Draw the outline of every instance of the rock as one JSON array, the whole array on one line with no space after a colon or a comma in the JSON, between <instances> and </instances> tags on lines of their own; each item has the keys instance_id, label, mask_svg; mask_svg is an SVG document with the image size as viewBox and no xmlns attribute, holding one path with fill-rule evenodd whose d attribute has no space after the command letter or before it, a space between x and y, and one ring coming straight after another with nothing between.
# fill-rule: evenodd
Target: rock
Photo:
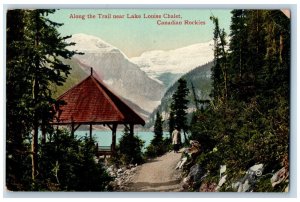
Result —
<instances>
[{"instance_id":1,"label":"rock","mask_svg":"<svg viewBox=\"0 0 300 202\"><path fill-rule=\"evenodd\" d=\"M289 186L288 184L284 191L285 192L289 192Z\"/></svg>"},{"instance_id":2,"label":"rock","mask_svg":"<svg viewBox=\"0 0 300 202\"><path fill-rule=\"evenodd\" d=\"M114 172L112 171L108 173L110 174L109 175L112 177L116 177L118 175Z\"/></svg>"},{"instance_id":3,"label":"rock","mask_svg":"<svg viewBox=\"0 0 300 202\"><path fill-rule=\"evenodd\" d=\"M191 179L190 176L188 176L183 179L183 183L189 183L190 179Z\"/></svg>"},{"instance_id":4,"label":"rock","mask_svg":"<svg viewBox=\"0 0 300 202\"><path fill-rule=\"evenodd\" d=\"M204 173L203 174L203 169L201 168L199 164L196 164L190 168L190 172L189 174L194 181L196 181L201 178L201 177Z\"/></svg>"},{"instance_id":5,"label":"rock","mask_svg":"<svg viewBox=\"0 0 300 202\"><path fill-rule=\"evenodd\" d=\"M191 179L189 180L193 187L198 187L201 183L203 179L203 177L205 174L203 170L200 166L201 165L197 164L193 165L190 169L190 173L189 171L188 177Z\"/></svg>"},{"instance_id":6,"label":"rock","mask_svg":"<svg viewBox=\"0 0 300 202\"><path fill-rule=\"evenodd\" d=\"M129 164L128 167L131 168L135 167L135 165L131 164Z\"/></svg>"},{"instance_id":7,"label":"rock","mask_svg":"<svg viewBox=\"0 0 300 202\"><path fill-rule=\"evenodd\" d=\"M184 151L189 155L193 158L194 158L199 155L201 150L201 146L199 142L195 140L191 140L190 143L191 146L186 150Z\"/></svg>"},{"instance_id":8,"label":"rock","mask_svg":"<svg viewBox=\"0 0 300 202\"><path fill-rule=\"evenodd\" d=\"M122 180L121 179L117 179L116 182L116 183L119 187L122 183Z\"/></svg>"},{"instance_id":9,"label":"rock","mask_svg":"<svg viewBox=\"0 0 300 202\"><path fill-rule=\"evenodd\" d=\"M117 170L117 172L118 174L123 172L123 169L121 168Z\"/></svg>"},{"instance_id":10,"label":"rock","mask_svg":"<svg viewBox=\"0 0 300 202\"><path fill-rule=\"evenodd\" d=\"M124 173L124 175L128 175L132 172L129 170L125 170Z\"/></svg>"},{"instance_id":11,"label":"rock","mask_svg":"<svg viewBox=\"0 0 300 202\"><path fill-rule=\"evenodd\" d=\"M220 180L216 188L215 187L215 191L218 191L221 187L226 181L226 179L227 175L224 175Z\"/></svg>"},{"instance_id":12,"label":"rock","mask_svg":"<svg viewBox=\"0 0 300 202\"><path fill-rule=\"evenodd\" d=\"M244 183L242 184L241 185L239 188L238 192L244 192L248 191L250 187L249 180L250 179L246 179Z\"/></svg>"},{"instance_id":13,"label":"rock","mask_svg":"<svg viewBox=\"0 0 300 202\"><path fill-rule=\"evenodd\" d=\"M285 169L287 168L283 167L281 169L274 174L270 180L271 180L272 187L274 187L287 179L289 175L289 172Z\"/></svg>"},{"instance_id":14,"label":"rock","mask_svg":"<svg viewBox=\"0 0 300 202\"><path fill-rule=\"evenodd\" d=\"M236 188L238 192L245 192L250 191L251 188L255 183L260 176L262 176L262 173L264 168L263 164L256 164L248 169L245 176L240 180L236 183L235 182L232 186L235 190Z\"/></svg>"},{"instance_id":15,"label":"rock","mask_svg":"<svg viewBox=\"0 0 300 202\"><path fill-rule=\"evenodd\" d=\"M132 168L131 169L132 174L133 173L136 172L137 168L138 167L134 167Z\"/></svg>"},{"instance_id":16,"label":"rock","mask_svg":"<svg viewBox=\"0 0 300 202\"><path fill-rule=\"evenodd\" d=\"M222 175L222 174L226 172L226 165L221 165L220 168L220 179Z\"/></svg>"},{"instance_id":17,"label":"rock","mask_svg":"<svg viewBox=\"0 0 300 202\"><path fill-rule=\"evenodd\" d=\"M238 190L240 183L241 182L235 182L237 183L232 183L232 188L236 190Z\"/></svg>"},{"instance_id":18,"label":"rock","mask_svg":"<svg viewBox=\"0 0 300 202\"><path fill-rule=\"evenodd\" d=\"M114 170L114 166L111 166L107 168L108 173L109 172L112 172Z\"/></svg>"},{"instance_id":19,"label":"rock","mask_svg":"<svg viewBox=\"0 0 300 202\"><path fill-rule=\"evenodd\" d=\"M185 157L181 159L178 163L175 169L182 169L184 165L187 161L187 159L189 158Z\"/></svg>"},{"instance_id":20,"label":"rock","mask_svg":"<svg viewBox=\"0 0 300 202\"><path fill-rule=\"evenodd\" d=\"M251 175L254 175L260 177L262 174L263 168L263 164L258 164L256 165L255 165L249 168L247 172L248 173Z\"/></svg>"},{"instance_id":21,"label":"rock","mask_svg":"<svg viewBox=\"0 0 300 202\"><path fill-rule=\"evenodd\" d=\"M214 183L210 183L206 182L207 183L203 183L200 187L199 191L202 192L215 192L216 190L217 184L213 182Z\"/></svg>"}]
</instances>

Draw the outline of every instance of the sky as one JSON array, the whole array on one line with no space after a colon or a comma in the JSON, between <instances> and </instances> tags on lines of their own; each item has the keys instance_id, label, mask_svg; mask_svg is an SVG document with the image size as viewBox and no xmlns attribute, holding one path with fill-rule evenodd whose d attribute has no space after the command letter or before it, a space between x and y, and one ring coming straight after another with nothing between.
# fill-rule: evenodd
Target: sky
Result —
<instances>
[{"instance_id":1,"label":"sky","mask_svg":"<svg viewBox=\"0 0 300 202\"><path fill-rule=\"evenodd\" d=\"M133 9L60 9L48 17L55 22L64 23L64 25L57 30L63 35L70 35L78 33L84 33L98 37L123 51L129 58L141 55L143 52L153 50L169 50L187 46L192 44L210 41L213 37L213 30L214 26L212 22L209 18L213 15L219 18L220 25L229 35L229 29L231 18L230 10L220 9ZM158 20L164 22L174 20L178 22L181 21L183 25L158 25ZM192 22L197 21L200 25L184 25L185 20ZM140 15L142 18L129 18L134 15ZM124 15L124 18L114 18L114 14L120 16ZM160 15L162 18L149 18L155 16ZM178 18L168 18L175 14ZM88 18L89 14L96 17L94 18ZM106 15L109 17L109 13L111 18L102 18ZM84 19L77 17L79 16L84 16ZM72 18L75 14L76 18Z\"/></svg>"}]
</instances>

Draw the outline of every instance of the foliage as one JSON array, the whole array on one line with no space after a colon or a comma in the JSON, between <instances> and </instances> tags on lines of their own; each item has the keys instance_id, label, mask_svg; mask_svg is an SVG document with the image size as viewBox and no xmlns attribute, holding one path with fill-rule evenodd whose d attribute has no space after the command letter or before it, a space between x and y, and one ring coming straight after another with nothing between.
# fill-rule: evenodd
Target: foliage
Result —
<instances>
[{"instance_id":1,"label":"foliage","mask_svg":"<svg viewBox=\"0 0 300 202\"><path fill-rule=\"evenodd\" d=\"M148 157L152 158L155 157L162 155L167 152L169 151L171 142L169 138L163 139L163 131L162 127L163 121L161 116L158 111L157 114L154 129L154 138L146 149L145 156Z\"/></svg>"},{"instance_id":2,"label":"foliage","mask_svg":"<svg viewBox=\"0 0 300 202\"><path fill-rule=\"evenodd\" d=\"M143 163L142 149L144 144L144 143L139 137L129 133L129 131L125 128L124 134L120 139L118 149L117 148L118 155L120 158L122 164L138 164Z\"/></svg>"},{"instance_id":3,"label":"foliage","mask_svg":"<svg viewBox=\"0 0 300 202\"><path fill-rule=\"evenodd\" d=\"M57 98L69 89L70 89L81 81L88 76L86 72L82 69L76 61L72 58L73 59L64 60L66 59L60 59L62 60L64 64L70 65L72 68L70 71L70 75L69 75L64 83L65 84L60 86L53 84L50 88L52 92L52 96L53 98Z\"/></svg>"},{"instance_id":4,"label":"foliage","mask_svg":"<svg viewBox=\"0 0 300 202\"><path fill-rule=\"evenodd\" d=\"M172 95L171 114L173 111L174 115L174 122L176 127L177 127L184 132L185 142L187 142L187 140L186 133L188 129L187 117L187 113L188 105L187 107L189 100L188 101L187 96L189 93L189 89L187 88L187 84L186 80L182 79L179 79L178 82L178 86L176 92Z\"/></svg>"},{"instance_id":5,"label":"foliage","mask_svg":"<svg viewBox=\"0 0 300 202\"><path fill-rule=\"evenodd\" d=\"M219 165L226 165L229 176L236 177L234 173L240 173L257 163L263 163L265 167L264 172L270 172L283 166L288 167L289 135L289 105L290 33L290 21L281 11L271 10L232 10L231 38L228 51L223 52L223 39L225 35L219 27L217 19L212 18L215 24L214 38L215 42L215 61L212 71L213 86L212 97L213 101L205 108L194 113L191 138L199 141L202 146L203 152L196 160L203 168L210 171L211 175L218 175ZM283 191L278 189L272 189L263 177L255 191Z\"/></svg>"},{"instance_id":6,"label":"foliage","mask_svg":"<svg viewBox=\"0 0 300 202\"><path fill-rule=\"evenodd\" d=\"M211 90L211 69L214 62L209 62L205 64L195 68L190 71L181 77L183 79L187 81L187 88L191 90L193 84L195 88L195 93L198 99L202 100L206 100L210 99L209 95ZM169 123L169 120L172 120L170 107L172 102L172 96L178 88L179 83L175 82L174 84L169 87L162 98L161 103L150 115L145 127L150 129L154 124L157 111L163 114L170 114L166 118L163 124L163 128L165 131L169 130L171 134L175 127L172 127L172 123ZM188 109L195 109L195 103L193 102L188 102ZM189 94L187 97L188 100L193 100L194 98L192 94ZM188 123L189 121L189 113L188 115Z\"/></svg>"},{"instance_id":7,"label":"foliage","mask_svg":"<svg viewBox=\"0 0 300 202\"><path fill-rule=\"evenodd\" d=\"M39 179L43 179L42 182L52 183L52 187L55 183L60 190L75 191L105 191L107 185L112 179L106 172L102 164L95 161L95 155L96 149L94 140L84 137L80 139L73 138L67 130L58 131L53 135L53 140L48 142L40 148L41 158L39 168L44 171L40 175Z\"/></svg>"},{"instance_id":8,"label":"foliage","mask_svg":"<svg viewBox=\"0 0 300 202\"><path fill-rule=\"evenodd\" d=\"M157 145L161 143L163 139L163 130L162 126L163 122L162 117L159 112L158 110L156 117L156 119L154 127L154 138L151 142L152 145Z\"/></svg>"},{"instance_id":9,"label":"foliage","mask_svg":"<svg viewBox=\"0 0 300 202\"><path fill-rule=\"evenodd\" d=\"M104 191L107 189L107 185L112 179L106 172L102 164L95 161L95 141L83 136L83 139L73 138L67 130L56 130L45 144L42 144L39 148L39 166L38 174L34 182L32 181L30 172L24 178L24 183L17 185L12 183L8 183L8 190L14 190L51 191ZM22 166L27 168L30 171L31 162L30 160L22 163Z\"/></svg>"},{"instance_id":10,"label":"foliage","mask_svg":"<svg viewBox=\"0 0 300 202\"><path fill-rule=\"evenodd\" d=\"M170 137L172 140L172 132L174 131L175 127L175 117L174 112L175 111L171 110L169 116L169 121L168 119L169 127L169 131Z\"/></svg>"},{"instance_id":11,"label":"foliage","mask_svg":"<svg viewBox=\"0 0 300 202\"><path fill-rule=\"evenodd\" d=\"M15 9L7 12L7 76L6 83L7 97L6 101L7 123L7 146L6 154L7 162L6 166L7 172L7 187L25 189L26 185L32 183L27 180L29 171L33 181L38 174L38 157L38 133L40 129L44 135L47 132L51 132L52 128L49 123L53 119L55 112L52 106L57 102L52 97L51 85L62 85L69 73L70 67L62 62L60 58L69 59L77 52L67 50L66 47L75 44L64 41L71 36L61 37L57 30L62 24L50 21L47 16L56 10L41 9L23 10ZM31 169L27 166L29 154L32 158L32 164ZM28 143L32 143L31 148ZM17 187L12 184L17 184Z\"/></svg>"}]
</instances>

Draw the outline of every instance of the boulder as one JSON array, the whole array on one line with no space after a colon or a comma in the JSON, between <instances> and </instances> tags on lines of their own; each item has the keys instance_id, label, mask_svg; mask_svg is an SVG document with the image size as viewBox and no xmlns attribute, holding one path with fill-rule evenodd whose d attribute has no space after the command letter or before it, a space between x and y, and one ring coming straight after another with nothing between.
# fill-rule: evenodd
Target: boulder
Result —
<instances>
[{"instance_id":1,"label":"boulder","mask_svg":"<svg viewBox=\"0 0 300 202\"><path fill-rule=\"evenodd\" d=\"M274 174L270 180L271 180L272 187L274 187L282 182L284 182L289 176L289 171L284 167L281 168L281 169Z\"/></svg>"},{"instance_id":2,"label":"boulder","mask_svg":"<svg viewBox=\"0 0 300 202\"><path fill-rule=\"evenodd\" d=\"M232 188L237 189L238 192L246 192L251 191L251 187L255 184L258 178L261 177L263 172L264 166L263 164L256 164L248 169L244 177L236 183L234 183L232 184Z\"/></svg>"},{"instance_id":3,"label":"boulder","mask_svg":"<svg viewBox=\"0 0 300 202\"><path fill-rule=\"evenodd\" d=\"M197 164L193 165L190 169L190 173L189 174L193 180L195 182L196 182L202 178L200 177L204 175L204 174L203 170L199 164Z\"/></svg>"},{"instance_id":4,"label":"boulder","mask_svg":"<svg viewBox=\"0 0 300 202\"><path fill-rule=\"evenodd\" d=\"M178 163L175 169L182 169L186 162L187 162L188 158L187 157L183 157Z\"/></svg>"},{"instance_id":5,"label":"boulder","mask_svg":"<svg viewBox=\"0 0 300 202\"><path fill-rule=\"evenodd\" d=\"M193 158L195 158L199 153L200 155L201 147L201 146L199 142L195 140L191 140L190 143L190 147L186 149L186 153L187 153Z\"/></svg>"}]
</instances>

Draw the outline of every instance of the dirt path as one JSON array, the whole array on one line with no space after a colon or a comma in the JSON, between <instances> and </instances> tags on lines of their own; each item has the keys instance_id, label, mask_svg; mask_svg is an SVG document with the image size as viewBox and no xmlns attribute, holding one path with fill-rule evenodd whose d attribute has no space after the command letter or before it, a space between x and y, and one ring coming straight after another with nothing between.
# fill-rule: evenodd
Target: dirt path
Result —
<instances>
[{"instance_id":1,"label":"dirt path","mask_svg":"<svg viewBox=\"0 0 300 202\"><path fill-rule=\"evenodd\" d=\"M168 153L160 157L154 159L140 166L136 174L133 178L132 182L128 187L130 191L136 191L134 192L144 191L154 192L158 191L165 192L181 191L180 180L180 171L175 169L178 162L180 161L181 153L168 152Z\"/></svg>"}]
</instances>

